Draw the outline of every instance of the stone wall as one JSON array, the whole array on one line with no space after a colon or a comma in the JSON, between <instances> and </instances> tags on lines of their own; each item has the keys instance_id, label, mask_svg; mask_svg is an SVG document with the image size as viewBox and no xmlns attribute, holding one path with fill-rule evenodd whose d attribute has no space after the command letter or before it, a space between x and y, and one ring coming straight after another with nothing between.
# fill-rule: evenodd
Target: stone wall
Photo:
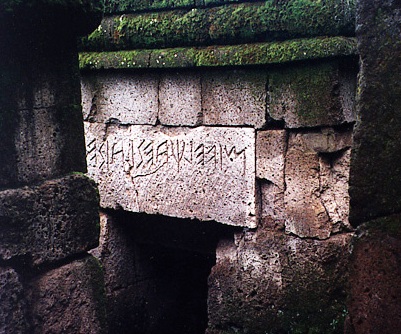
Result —
<instances>
[{"instance_id":1,"label":"stone wall","mask_svg":"<svg viewBox=\"0 0 401 334\"><path fill-rule=\"evenodd\" d=\"M84 175L86 171L84 138L80 100L76 35L90 32L100 19L99 5L88 1L26 1L3 1L0 5L0 48L1 52L0 69L0 147L0 333L103 333L107 331L105 313L103 276L98 261L86 252L98 244L99 229L98 222L98 194L95 184Z\"/></svg>"},{"instance_id":2,"label":"stone wall","mask_svg":"<svg viewBox=\"0 0 401 334\"><path fill-rule=\"evenodd\" d=\"M105 0L102 24L91 33L100 20L100 1L6 0L0 4L0 152L0 333L341 333L396 333L400 325L400 244L399 89L400 3L390 0L349 1L341 0L311 1L163 0L145 1ZM82 53L77 58L76 35L90 34L79 42ZM85 172L99 184L101 211L99 223L98 191ZM80 102L78 60L81 67L82 117Z\"/></svg>"},{"instance_id":3,"label":"stone wall","mask_svg":"<svg viewBox=\"0 0 401 334\"><path fill-rule=\"evenodd\" d=\"M400 93L399 76L401 72L399 57L401 50L400 37L400 3L393 1L359 1L357 13L357 25L358 47L361 63L357 110L358 114L358 121L355 128L354 145L351 162L350 192L351 200L350 220L353 226L358 226L350 269L350 295L348 305L350 313L349 333L390 333L397 332L401 325L401 319L398 311L401 306L401 295L399 290L400 250L400 188L401 173L399 161L401 156L400 145Z\"/></svg>"},{"instance_id":4,"label":"stone wall","mask_svg":"<svg viewBox=\"0 0 401 334\"><path fill-rule=\"evenodd\" d=\"M349 179L357 78L356 44L353 38L353 5L333 0L328 7L304 7L306 14L314 12L321 21L308 30L298 16L296 0L285 5L265 3L245 4L188 4L177 10L170 5L157 12L136 12L134 3L108 2L107 9L115 12L107 15L98 29L83 41L83 49L103 52L82 52L80 57L87 152L88 173L99 185L101 205L104 210L102 246L94 252L104 265L111 327L121 332L163 333L150 319L162 319L169 333L180 333L189 325L193 333L279 333L283 332L340 333L347 314L346 289L353 228L349 221ZM171 305L172 301L183 293L194 300L204 299L193 315L203 319L207 301L208 321L183 323L166 309L166 304L177 314L184 314L188 308L184 302ZM185 254L194 267L203 266L188 254L211 259L198 279L178 273L189 264L181 259ZM171 262L180 282L180 288L171 286L168 269L154 266L154 261ZM185 289L201 281L208 284L206 294L195 296ZM215 236L207 241L193 242L211 230ZM122 306L133 311L125 319L121 318ZM162 246L166 255L148 255ZM280 32L276 27L290 25L292 29ZM332 10L338 11L338 21L332 21ZM270 23L265 21L267 12L275 17ZM224 26L222 20L225 14L231 23ZM242 27L240 33L233 28L237 25ZM156 304L153 289L158 291ZM253 30L245 22L256 25ZM178 28L181 21L185 30Z\"/></svg>"},{"instance_id":5,"label":"stone wall","mask_svg":"<svg viewBox=\"0 0 401 334\"><path fill-rule=\"evenodd\" d=\"M88 173L99 185L102 216L101 246L93 252L104 265L110 328L123 333L180 333L189 331L195 333L392 333L399 324L398 258L399 254L398 208L399 174L397 99L397 56L398 4L383 0L384 10L379 11L380 1L361 1L357 7L357 40L354 36L355 3L351 1L308 2L293 0L284 2L206 1L183 1L106 1L106 15L98 29L82 40L80 57L83 112L85 121ZM207 320L195 321L190 316L203 320L207 300ZM358 52L361 57L361 72L358 66ZM175 272L178 284L171 284ZM388 281L378 284L384 276Z\"/></svg>"}]
</instances>

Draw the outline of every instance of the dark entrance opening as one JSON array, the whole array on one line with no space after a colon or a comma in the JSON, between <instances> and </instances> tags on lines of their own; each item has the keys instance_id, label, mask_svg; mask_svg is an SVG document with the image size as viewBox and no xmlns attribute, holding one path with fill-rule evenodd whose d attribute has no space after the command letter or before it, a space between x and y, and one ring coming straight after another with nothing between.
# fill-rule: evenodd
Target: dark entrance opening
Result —
<instances>
[{"instance_id":1,"label":"dark entrance opening","mask_svg":"<svg viewBox=\"0 0 401 334\"><path fill-rule=\"evenodd\" d=\"M102 216L102 228L103 234L100 247L93 252L100 260L104 268L110 333L133 334L192 333L190 334L204 333L207 326L207 303L208 287L207 282L211 269L215 263L215 253L217 244L220 239L232 236L235 228L212 222L201 222L196 220L180 219L156 215L136 214L120 211L107 211Z\"/></svg>"}]
</instances>

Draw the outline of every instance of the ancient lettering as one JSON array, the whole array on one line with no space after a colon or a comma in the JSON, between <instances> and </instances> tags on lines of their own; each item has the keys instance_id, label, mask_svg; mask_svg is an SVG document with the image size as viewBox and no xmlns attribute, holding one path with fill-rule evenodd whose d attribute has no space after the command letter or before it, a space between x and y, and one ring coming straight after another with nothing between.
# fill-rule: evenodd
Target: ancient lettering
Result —
<instances>
[{"instance_id":1,"label":"ancient lettering","mask_svg":"<svg viewBox=\"0 0 401 334\"><path fill-rule=\"evenodd\" d=\"M126 209L136 212L158 213L182 217L190 217L208 220L212 219L232 225L251 226L255 224L255 146L254 129L215 128L199 127L200 128L173 129L151 126L109 127L106 135L102 132L97 134L98 128L90 125L87 128L87 156L89 175L98 182L103 205L108 206L104 202L116 203Z\"/></svg>"},{"instance_id":2,"label":"ancient lettering","mask_svg":"<svg viewBox=\"0 0 401 334\"><path fill-rule=\"evenodd\" d=\"M87 159L91 166L100 169L104 168L108 171L113 170L122 164L124 171L130 171L133 177L144 176L158 171L162 168L172 169L179 173L183 167L193 169L204 169L210 172L217 170L225 170L231 168L238 170L243 176L246 168L246 149L239 150L235 145L229 145L218 143L208 143L180 140L164 140L158 141L141 138L120 138L116 139L114 138L98 143L94 139L87 144Z\"/></svg>"}]
</instances>

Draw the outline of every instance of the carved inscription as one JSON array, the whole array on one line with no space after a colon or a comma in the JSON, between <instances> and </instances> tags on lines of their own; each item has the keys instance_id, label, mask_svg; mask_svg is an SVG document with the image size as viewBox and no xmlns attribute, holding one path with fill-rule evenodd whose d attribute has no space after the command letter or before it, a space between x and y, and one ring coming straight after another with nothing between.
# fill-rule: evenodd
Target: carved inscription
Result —
<instances>
[{"instance_id":1,"label":"carved inscription","mask_svg":"<svg viewBox=\"0 0 401 334\"><path fill-rule=\"evenodd\" d=\"M234 145L209 142L201 142L178 140L164 140L160 141L141 138L130 139L112 138L100 143L93 139L87 144L87 160L89 165L100 170L114 171L119 166L123 166L124 172L128 173L133 178L144 177L161 171L166 168L179 174L182 169L202 170L208 173L214 173L217 171L227 171L227 169L235 170L239 176L244 176L246 171L246 148L239 149Z\"/></svg>"},{"instance_id":2,"label":"carved inscription","mask_svg":"<svg viewBox=\"0 0 401 334\"><path fill-rule=\"evenodd\" d=\"M171 129L160 127L145 126L113 127L99 132L99 125L86 124L86 133L88 174L99 182L102 204L109 207L121 206L128 211L158 213L180 217L197 218L207 220L215 220L233 225L255 226L254 175L255 162L254 153L254 131L250 129L216 128L199 127L194 129L184 128ZM224 218L223 210L229 210Z\"/></svg>"}]
</instances>

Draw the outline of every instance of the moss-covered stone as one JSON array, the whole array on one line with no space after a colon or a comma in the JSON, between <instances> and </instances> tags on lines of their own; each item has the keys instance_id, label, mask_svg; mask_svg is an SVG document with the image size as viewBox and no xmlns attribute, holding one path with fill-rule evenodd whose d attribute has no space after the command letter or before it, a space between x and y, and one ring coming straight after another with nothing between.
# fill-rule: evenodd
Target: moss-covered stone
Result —
<instances>
[{"instance_id":1,"label":"moss-covered stone","mask_svg":"<svg viewBox=\"0 0 401 334\"><path fill-rule=\"evenodd\" d=\"M354 32L354 5L352 1L344 5L344 1L334 0L319 1L301 0L291 0L283 2L276 2L270 1L235 4L209 8L194 8L190 10L177 10L106 17L98 29L82 41L82 49L89 51L122 50L138 48L162 48L180 46L197 46L221 44L232 44L260 42L289 39L301 37L326 36L352 36Z\"/></svg>"},{"instance_id":2,"label":"moss-covered stone","mask_svg":"<svg viewBox=\"0 0 401 334\"><path fill-rule=\"evenodd\" d=\"M356 70L349 66L345 68L346 73L351 72L354 76L350 78L351 82L341 73L344 72L342 64L337 60L329 60L331 61L310 64L301 66L293 66L284 68L280 68L271 72L268 86L270 95L269 110L270 116L275 120L284 120L286 127L295 128L338 125L344 123L355 121L354 107L354 103L344 104L343 101L354 100L356 81Z\"/></svg>"},{"instance_id":3,"label":"moss-covered stone","mask_svg":"<svg viewBox=\"0 0 401 334\"><path fill-rule=\"evenodd\" d=\"M201 48L188 48L150 49L127 51L105 52L81 52L79 58L81 70L90 69L119 69L142 68L177 68L223 66L235 66L258 65L276 64L304 60L327 58L338 56L348 56L356 54L356 42L354 38L334 37L328 38L301 39L281 42L251 44L228 46L217 46Z\"/></svg>"},{"instance_id":4,"label":"moss-covered stone","mask_svg":"<svg viewBox=\"0 0 401 334\"><path fill-rule=\"evenodd\" d=\"M208 6L212 6L228 4L233 3L240 3L247 2L247 0L135 0L137 1L129 0L105 0L104 2L106 14L111 14L126 13L144 11L148 11L165 9L190 8L200 8Z\"/></svg>"},{"instance_id":5,"label":"moss-covered stone","mask_svg":"<svg viewBox=\"0 0 401 334\"><path fill-rule=\"evenodd\" d=\"M109 14L114 13L134 12L138 11L151 10L163 9L182 8L188 8L195 7L198 3L202 4L203 0L200 1L196 0L135 0L137 1L129 0L104 0L105 9L105 13Z\"/></svg>"},{"instance_id":6,"label":"moss-covered stone","mask_svg":"<svg viewBox=\"0 0 401 334\"><path fill-rule=\"evenodd\" d=\"M401 29L399 13L401 9L401 4L396 1L369 1L359 1L357 22L359 22L357 33L359 40L358 47L361 58L360 85L359 84L357 109L359 120L355 128L354 145L351 163L350 186L351 205L350 210L350 219L354 226L371 219L401 211L401 112L401 87L400 83L401 69Z\"/></svg>"}]
</instances>

